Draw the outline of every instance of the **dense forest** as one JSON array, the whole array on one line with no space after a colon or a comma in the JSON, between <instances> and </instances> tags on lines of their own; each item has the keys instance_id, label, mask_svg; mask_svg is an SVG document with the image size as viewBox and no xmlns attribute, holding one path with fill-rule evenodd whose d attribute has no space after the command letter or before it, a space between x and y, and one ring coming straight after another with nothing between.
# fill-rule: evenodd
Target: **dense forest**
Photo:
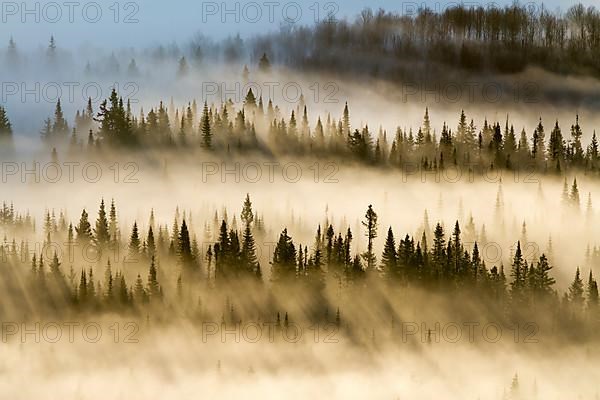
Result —
<instances>
[{"instance_id":1,"label":"dense forest","mask_svg":"<svg viewBox=\"0 0 600 400\"><path fill-rule=\"evenodd\" d=\"M38 315L55 315L64 318L82 313L151 313L154 318L168 320L171 312L194 319L235 323L243 320L276 321L282 324L289 320L331 323L344 328L349 335L360 332L370 318L357 310L378 304L386 320L403 321L397 300L420 296L438 297L448 304L463 304L462 310L450 312L457 318L464 318L474 312L486 319L508 324L523 321L538 323L560 337L594 338L600 318L597 283L591 271L577 269L567 291L560 294L554 287L551 262L545 254L530 254L528 261L519 239L509 265L486 265L478 249L489 240L483 232L472 246L465 245L463 237L473 238L472 221L463 233L457 221L449 233L438 223L431 227L426 220L419 237L395 235L391 227L385 230L375 210L369 206L361 222L361 232L353 232L349 227L317 226L312 243L295 242L285 227L274 242L268 236L264 221L253 208L250 197L246 196L241 209L239 227L236 217L228 218L226 209L204 224L204 231L195 233L188 224L192 216L176 211L171 228L157 221L151 211L145 233L134 223L132 227L120 225L114 200L108 207L102 199L95 220L84 208L78 221L70 222L62 211L58 217L47 210L42 224L44 240L39 242L34 219L4 204L0 217L5 236L2 252L2 290L6 295L2 305L3 316L20 315L32 318ZM361 253L353 249L354 235L365 235L367 247ZM380 234L385 236L384 248L377 250L373 240ZM365 299L358 309L355 298Z\"/></svg>"},{"instance_id":2,"label":"dense forest","mask_svg":"<svg viewBox=\"0 0 600 400\"><path fill-rule=\"evenodd\" d=\"M597 174L600 166L599 146L595 131L584 134L577 114L568 129L563 129L557 120L553 121L551 129L545 127L542 120L528 133L524 127L520 129L511 124L508 115L504 122L483 120L477 123L462 111L457 117L456 128L445 121L439 131L431 125L429 110L425 108L422 125L414 128L398 127L395 132L370 128L367 124L357 127L352 126L348 102L337 118L329 114L325 116L309 117L308 108L302 97L287 116L283 108L269 100L267 104L249 89L242 104L235 104L230 100L218 105L205 103L199 106L195 99L180 109L172 103L165 105L162 101L146 113L142 108L136 116L130 105L116 91L95 110L90 99L85 109L77 111L73 125L68 123L59 100L56 105L53 118L47 118L41 130L41 137L50 150L58 146L71 154L82 154L84 149L94 152L102 149L132 151L136 149L159 148L188 153L196 149L224 158L230 158L236 155L314 157L335 162L357 162L371 166L395 168L416 173L460 168L467 174L480 174L497 169L524 171L531 173L560 174L569 171ZM9 146L12 129L5 109L0 107L0 134Z\"/></svg>"},{"instance_id":3,"label":"dense forest","mask_svg":"<svg viewBox=\"0 0 600 400\"><path fill-rule=\"evenodd\" d=\"M191 68L212 62L237 63L258 63L266 53L274 64L304 71L330 72L350 76L375 77L390 81L433 81L454 76L449 70L477 73L491 72L509 74L520 72L529 66L536 66L555 73L599 76L600 68L596 55L600 49L600 11L593 6L587 7L581 4L573 4L564 12L549 10L541 3L514 4L502 7L492 3L486 5L453 4L440 10L433 10L407 3L401 12L365 9L352 21L337 18L332 14L322 17L313 26L283 25L279 31L243 39L239 34L216 42L202 33L185 44L158 45L137 53L155 64L171 60L179 63L178 74L184 74ZM85 63L85 71L89 74L104 74L112 76L122 73L138 76L144 68L134 57L123 61L113 53L106 59ZM18 48L18 40L11 37L4 55L6 67L10 70L17 71L30 61ZM52 36L46 53L47 63L58 65L63 54Z\"/></svg>"},{"instance_id":4,"label":"dense forest","mask_svg":"<svg viewBox=\"0 0 600 400\"><path fill-rule=\"evenodd\" d=\"M387 12L381 9L375 12L366 8L353 23L330 18L320 22L313 28L290 29L274 35L266 35L257 42L255 53L259 54L266 48L279 55L282 62L293 67L332 71L341 73L369 75L388 80L400 81L406 79L435 79L446 72L442 66L479 72L517 73L532 65L560 74L572 73L598 76L600 69L596 55L600 49L600 12L593 6L587 8L581 4L574 4L563 14L547 10L542 3L513 4L502 8L490 2L489 6L454 5L439 11L407 6L401 13Z\"/></svg>"},{"instance_id":5,"label":"dense forest","mask_svg":"<svg viewBox=\"0 0 600 400\"><path fill-rule=\"evenodd\" d=\"M114 44L103 25L36 23L27 39L13 17L0 54L3 77L0 105L0 341L0 392L13 399L190 398L497 399L598 398L600 325L600 212L595 208L600 196L600 151L596 131L600 84L600 9L575 3L554 11L541 4L483 5L456 4L432 10L413 3L391 4L389 10L365 8L356 18L322 14L308 26L287 22L253 36L236 34L243 26L193 17L197 4L125 4L100 5L113 32L131 32L131 38ZM146 21L162 7L186 13L167 33ZM62 5L50 3L32 9L22 3L23 23ZM202 3L217 7L229 17L244 4ZM116 18L139 15L138 25L116 26ZM303 4L309 11L334 10L337 4ZM75 46L93 31L102 37ZM150 43L149 28L165 42ZM16 3L2 9L15 18ZM227 33L222 36L208 30L217 25ZM27 47L38 36L50 41Z\"/></svg>"}]
</instances>

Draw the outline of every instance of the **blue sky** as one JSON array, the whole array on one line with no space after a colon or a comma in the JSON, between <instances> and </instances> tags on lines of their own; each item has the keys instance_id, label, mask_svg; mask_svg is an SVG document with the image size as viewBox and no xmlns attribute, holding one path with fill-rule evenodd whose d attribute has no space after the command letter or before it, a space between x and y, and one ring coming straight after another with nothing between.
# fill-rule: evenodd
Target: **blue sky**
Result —
<instances>
[{"instance_id":1,"label":"blue sky","mask_svg":"<svg viewBox=\"0 0 600 400\"><path fill-rule=\"evenodd\" d=\"M64 47L74 48L92 43L105 47L131 47L146 46L159 43L184 43L197 33L218 39L237 33L245 36L277 29L287 18L298 24L310 24L333 11L338 18L353 17L366 7L408 12L423 3L434 9L442 9L457 3L450 1L423 0L419 1L365 0L251 0L233 1L174 0L168 1L148 0L144 1L116 0L76 1L64 0L39 2L28 0L24 1L1 1L0 39L6 43L11 34L20 47L46 46L49 35L54 34L58 44ZM548 0L543 2L545 8L565 10L574 2L561 0ZM469 2L464 4L503 5L513 2L505 0L492 0L481 3ZM583 0L584 4L593 5L598 0ZM541 7L542 2L530 2L535 8Z\"/></svg>"}]
</instances>

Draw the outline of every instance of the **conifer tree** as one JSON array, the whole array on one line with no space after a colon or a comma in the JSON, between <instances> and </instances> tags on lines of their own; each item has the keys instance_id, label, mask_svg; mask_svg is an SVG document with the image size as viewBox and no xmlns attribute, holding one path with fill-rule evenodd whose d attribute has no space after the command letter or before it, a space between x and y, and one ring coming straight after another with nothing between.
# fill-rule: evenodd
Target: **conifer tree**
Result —
<instances>
[{"instance_id":1,"label":"conifer tree","mask_svg":"<svg viewBox=\"0 0 600 400\"><path fill-rule=\"evenodd\" d=\"M207 149L212 149L212 135L208 107L206 101L205 101L202 115L200 125L200 129L202 136L202 140L203 146Z\"/></svg>"},{"instance_id":2,"label":"conifer tree","mask_svg":"<svg viewBox=\"0 0 600 400\"><path fill-rule=\"evenodd\" d=\"M573 140L571 154L572 152L572 158L573 164L578 166L582 164L584 155L581 140L583 133L579 124L579 115L576 116L576 124L571 126L571 135Z\"/></svg>"},{"instance_id":3,"label":"conifer tree","mask_svg":"<svg viewBox=\"0 0 600 400\"><path fill-rule=\"evenodd\" d=\"M396 252L396 247L395 240L393 234L391 226L388 230L383 252L381 264L381 268L386 277L391 278L396 274L397 270L398 256Z\"/></svg>"},{"instance_id":4,"label":"conifer tree","mask_svg":"<svg viewBox=\"0 0 600 400\"><path fill-rule=\"evenodd\" d=\"M52 66L55 63L56 59L56 50L57 48L55 40L53 36L54 35L51 35L49 43L47 50L47 54L48 60Z\"/></svg>"},{"instance_id":5,"label":"conifer tree","mask_svg":"<svg viewBox=\"0 0 600 400\"><path fill-rule=\"evenodd\" d=\"M264 73L266 73L270 72L271 65L266 53L263 53L262 57L260 58L258 66L260 71Z\"/></svg>"},{"instance_id":6,"label":"conifer tree","mask_svg":"<svg viewBox=\"0 0 600 400\"><path fill-rule=\"evenodd\" d=\"M535 275L536 275L534 292L535 290L539 295L549 297L553 292L553 286L556 282L555 279L550 276L549 272L552 268L549 264L547 257L543 253L539 259L537 266L535 269Z\"/></svg>"},{"instance_id":7,"label":"conifer tree","mask_svg":"<svg viewBox=\"0 0 600 400\"><path fill-rule=\"evenodd\" d=\"M193 258L190 237L189 233L185 219L182 222L180 231L179 232L179 236L177 252L181 265L187 268L193 268L195 260Z\"/></svg>"},{"instance_id":8,"label":"conifer tree","mask_svg":"<svg viewBox=\"0 0 600 400\"><path fill-rule=\"evenodd\" d=\"M109 215L109 221L108 228L111 246L116 247L118 240L118 228L116 208L114 200L111 200L111 205Z\"/></svg>"},{"instance_id":9,"label":"conifer tree","mask_svg":"<svg viewBox=\"0 0 600 400\"><path fill-rule=\"evenodd\" d=\"M60 99L58 99L56 105L54 116L54 121L52 127L52 137L59 139L63 139L67 136L69 132L68 123L64 117L61 104Z\"/></svg>"},{"instance_id":10,"label":"conifer tree","mask_svg":"<svg viewBox=\"0 0 600 400\"><path fill-rule=\"evenodd\" d=\"M346 101L343 112L342 125L343 135L347 137L348 136L350 135L350 122L349 111L347 102Z\"/></svg>"},{"instance_id":11,"label":"conifer tree","mask_svg":"<svg viewBox=\"0 0 600 400\"><path fill-rule=\"evenodd\" d=\"M83 268L80 275L80 281L78 293L78 300L80 304L86 304L88 300L88 294L87 296L88 286L86 272Z\"/></svg>"},{"instance_id":12,"label":"conifer tree","mask_svg":"<svg viewBox=\"0 0 600 400\"><path fill-rule=\"evenodd\" d=\"M511 271L511 276L513 280L510 285L511 289L511 296L513 300L516 304L521 304L525 300L524 296L525 286L525 278L524 269L525 265L520 246L520 240L517 243L517 248L513 259Z\"/></svg>"},{"instance_id":13,"label":"conifer tree","mask_svg":"<svg viewBox=\"0 0 600 400\"><path fill-rule=\"evenodd\" d=\"M156 252L156 245L154 237L152 225L150 225L149 228L147 237L146 242L148 253L153 258Z\"/></svg>"},{"instance_id":14,"label":"conifer tree","mask_svg":"<svg viewBox=\"0 0 600 400\"><path fill-rule=\"evenodd\" d=\"M0 145L5 146L12 145L12 126L5 109L3 106L0 106Z\"/></svg>"},{"instance_id":15,"label":"conifer tree","mask_svg":"<svg viewBox=\"0 0 600 400\"><path fill-rule=\"evenodd\" d=\"M252 225L254 218L251 201L250 202L249 194L247 194L241 214L241 218L244 225L244 229L241 252L241 261L242 265L248 272L255 273L257 267L258 261L256 254L255 241L252 232Z\"/></svg>"},{"instance_id":16,"label":"conifer tree","mask_svg":"<svg viewBox=\"0 0 600 400\"><path fill-rule=\"evenodd\" d=\"M105 209L104 201L102 198L100 205L96 222L95 230L94 230L96 246L100 249L104 248L108 245L110 241L109 226Z\"/></svg>"},{"instance_id":17,"label":"conifer tree","mask_svg":"<svg viewBox=\"0 0 600 400\"><path fill-rule=\"evenodd\" d=\"M136 302L136 303L141 304L145 303L147 300L147 293L144 287L140 274L138 274L135 282L134 291L134 298Z\"/></svg>"},{"instance_id":18,"label":"conifer tree","mask_svg":"<svg viewBox=\"0 0 600 400\"><path fill-rule=\"evenodd\" d=\"M129 244L128 248L129 250L129 254L131 261L137 261L140 253L140 249L141 243L138 230L137 222L134 221L132 232L130 236Z\"/></svg>"},{"instance_id":19,"label":"conifer tree","mask_svg":"<svg viewBox=\"0 0 600 400\"><path fill-rule=\"evenodd\" d=\"M598 140L596 136L596 132L594 130L593 134L592 139L588 147L587 152L588 154L593 168L598 160L600 152Z\"/></svg>"},{"instance_id":20,"label":"conifer tree","mask_svg":"<svg viewBox=\"0 0 600 400\"><path fill-rule=\"evenodd\" d=\"M88 244L92 241L93 237L92 233L91 226L88 219L88 215L85 209L82 212L81 217L79 223L75 228L77 235L77 240L80 244L84 245Z\"/></svg>"},{"instance_id":21,"label":"conifer tree","mask_svg":"<svg viewBox=\"0 0 600 400\"><path fill-rule=\"evenodd\" d=\"M160 298L160 286L157 279L157 272L155 260L155 256L152 255L149 269L148 280L148 294L152 300Z\"/></svg>"},{"instance_id":22,"label":"conifer tree","mask_svg":"<svg viewBox=\"0 0 600 400\"><path fill-rule=\"evenodd\" d=\"M574 305L576 310L580 310L583 305L584 301L584 287L583 282L580 276L579 266L576 270L575 276L573 281L569 287L568 292L568 297L570 302Z\"/></svg>"},{"instance_id":23,"label":"conifer tree","mask_svg":"<svg viewBox=\"0 0 600 400\"><path fill-rule=\"evenodd\" d=\"M587 297L587 309L591 316L598 318L598 314L599 297L598 286L596 281L593 277L592 271L590 270L586 291Z\"/></svg>"},{"instance_id":24,"label":"conifer tree","mask_svg":"<svg viewBox=\"0 0 600 400\"><path fill-rule=\"evenodd\" d=\"M570 203L574 209L579 210L580 206L580 200L578 187L576 178L575 178L572 185L571 190L570 196L569 197Z\"/></svg>"},{"instance_id":25,"label":"conifer tree","mask_svg":"<svg viewBox=\"0 0 600 400\"><path fill-rule=\"evenodd\" d=\"M60 289L62 289L62 285L64 282L64 276L61 271L60 268L61 263L59 261L58 256L56 251L55 250L52 261L50 264L50 274Z\"/></svg>"},{"instance_id":26,"label":"conifer tree","mask_svg":"<svg viewBox=\"0 0 600 400\"><path fill-rule=\"evenodd\" d=\"M256 98L252 90L252 88L250 88L247 93L244 100L244 105L248 107L252 110L256 108L257 106Z\"/></svg>"},{"instance_id":27,"label":"conifer tree","mask_svg":"<svg viewBox=\"0 0 600 400\"><path fill-rule=\"evenodd\" d=\"M112 271L110 259L107 260L107 264L105 269L104 280L105 295L105 299L108 304L112 303L114 296L114 287L113 289L114 284Z\"/></svg>"},{"instance_id":28,"label":"conifer tree","mask_svg":"<svg viewBox=\"0 0 600 400\"><path fill-rule=\"evenodd\" d=\"M296 275L296 249L291 238L287 233L287 229L284 229L280 236L275 248L272 264L272 280L275 282L283 282L292 280Z\"/></svg>"},{"instance_id":29,"label":"conifer tree","mask_svg":"<svg viewBox=\"0 0 600 400\"><path fill-rule=\"evenodd\" d=\"M366 268L372 271L376 266L376 257L373 250L373 242L377 235L377 215L373 209L370 204L365 215L365 220L361 223L366 229L365 235L368 239L367 250L362 256L366 263Z\"/></svg>"}]
</instances>

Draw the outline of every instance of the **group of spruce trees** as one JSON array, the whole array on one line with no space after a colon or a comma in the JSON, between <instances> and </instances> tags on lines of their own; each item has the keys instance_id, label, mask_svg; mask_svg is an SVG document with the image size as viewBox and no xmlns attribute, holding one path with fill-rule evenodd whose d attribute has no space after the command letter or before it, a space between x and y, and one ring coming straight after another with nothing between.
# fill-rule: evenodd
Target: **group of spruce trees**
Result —
<instances>
[{"instance_id":1,"label":"group of spruce trees","mask_svg":"<svg viewBox=\"0 0 600 400\"><path fill-rule=\"evenodd\" d=\"M78 153L85 146L92 150L106 146L112 148L127 148L161 146L171 147L179 151L189 151L196 146L217 154L252 152L265 155L279 154L327 157L333 161L353 161L384 167L393 167L407 170L440 171L449 168L464 168L472 172L494 169L523 170L531 172L560 173L570 169L600 172L600 157L598 140L594 131L587 147L583 143L583 133L578 115L565 136L557 120L548 135L541 119L529 137L523 127L519 135L507 117L503 128L499 122L489 123L485 118L480 129L461 110L456 129L452 130L444 121L439 134L432 126L428 108L425 112L422 125L416 130L398 127L392 136L380 127L376 135L366 124L360 129L351 129L349 108L346 103L341 118L336 121L329 114L324 122L319 116L314 127L310 125L306 104L302 98L287 120L283 117L281 109L270 101L265 108L261 97L257 99L250 88L240 109L230 100L219 106L204 104L200 113L195 100L179 111L172 105L166 107L161 103L146 114L142 110L137 118L132 113L131 106L113 90L109 99L100 103L99 113L95 113L90 99L85 109L77 113L71 135L59 101L57 102L53 120L47 119L42 130L42 137L50 146L67 145L73 153ZM4 109L0 109L0 135L10 135L11 127ZM88 132L85 140L79 137L81 131ZM264 129L264 135L257 135L258 129Z\"/></svg>"},{"instance_id":2,"label":"group of spruce trees","mask_svg":"<svg viewBox=\"0 0 600 400\"><path fill-rule=\"evenodd\" d=\"M367 290L378 282L385 284L394 292L413 287L444 295L458 293L517 312L527 312L549 306L559 306L576 316L588 315L595 322L600 316L597 282L590 271L585 284L578 267L573 281L561 300L554 287L555 281L550 272L552 268L546 255L542 254L536 259L526 260L518 241L507 278L503 264L488 268L480 253L477 241L469 250L463 242L458 221L448 238L439 222L427 238L429 228L424 228L419 241L407 234L397 242L391 226L387 232L379 261L374 246L380 222L374 209L369 206L362 222L367 243L366 250L358 255L352 248L353 233L350 228L337 232L330 224L323 233L320 226L310 246L295 243L286 228L281 232L270 261L270 271L263 277L255 236L264 237L264 231L247 195L241 213L242 229L238 230L235 220L229 225L225 216L213 237L208 229L205 233L206 246L201 249L184 216L177 215L170 234L166 226L157 226L152 212L146 235L142 235L135 221L127 241L122 241L114 201L107 213L102 200L94 226L90 223L88 214L84 209L77 224L68 223L62 211L57 222L54 213L46 212L44 224L44 241L41 251L32 248L32 256L27 242L22 241L19 248L6 240L1 248L3 268L7 271L4 284L10 275L25 273L34 297L45 307L83 309L123 309L148 304L161 305L166 296L171 304L182 296L184 284L199 291L208 286L225 291L237 282L245 282L263 290L300 287L309 289L314 296L322 296L329 286ZM16 213L5 205L2 213L4 228L9 230ZM26 295L18 289L9 284L9 295L20 298ZM98 268L104 267L104 276L100 279ZM165 292L166 287L175 288L176 293ZM77 269L75 265L95 264Z\"/></svg>"}]
</instances>

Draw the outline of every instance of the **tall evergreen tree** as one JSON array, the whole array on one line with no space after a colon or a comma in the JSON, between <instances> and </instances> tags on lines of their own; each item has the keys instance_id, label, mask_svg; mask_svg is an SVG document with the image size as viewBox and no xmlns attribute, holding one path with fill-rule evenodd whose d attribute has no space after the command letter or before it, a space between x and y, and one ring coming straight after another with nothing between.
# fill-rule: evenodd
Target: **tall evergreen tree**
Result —
<instances>
[{"instance_id":1,"label":"tall evergreen tree","mask_svg":"<svg viewBox=\"0 0 600 400\"><path fill-rule=\"evenodd\" d=\"M377 215L373 209L370 204L365 215L365 220L361 223L366 229L365 235L368 239L367 250L362 256L366 263L367 269L371 271L376 267L376 257L373 248L373 242L377 235Z\"/></svg>"},{"instance_id":2,"label":"tall evergreen tree","mask_svg":"<svg viewBox=\"0 0 600 400\"><path fill-rule=\"evenodd\" d=\"M579 311L582 307L584 302L584 288L583 281L580 276L579 266L576 270L575 276L573 281L569 287L568 292L568 297L570 302L574 305L575 309Z\"/></svg>"},{"instance_id":3,"label":"tall evergreen tree","mask_svg":"<svg viewBox=\"0 0 600 400\"><path fill-rule=\"evenodd\" d=\"M200 125L200 129L202 136L202 142L203 146L207 149L212 149L212 134L210 122L210 118L208 108L206 101L205 101L202 115Z\"/></svg>"},{"instance_id":4,"label":"tall evergreen tree","mask_svg":"<svg viewBox=\"0 0 600 400\"><path fill-rule=\"evenodd\" d=\"M388 230L383 252L381 264L381 268L386 277L391 278L397 273L398 256L396 250L396 245L391 226Z\"/></svg>"},{"instance_id":5,"label":"tall evergreen tree","mask_svg":"<svg viewBox=\"0 0 600 400\"><path fill-rule=\"evenodd\" d=\"M130 236L129 245L128 247L129 251L129 256L131 261L137 261L140 253L141 247L141 242L138 229L137 222L134 221L132 232Z\"/></svg>"},{"instance_id":6,"label":"tall evergreen tree","mask_svg":"<svg viewBox=\"0 0 600 400\"><path fill-rule=\"evenodd\" d=\"M258 261L256 253L255 241L252 232L252 224L254 220L254 217L252 209L252 205L248 194L247 194L241 214L241 218L244 225L244 230L241 251L241 262L243 267L249 272L255 273L258 265Z\"/></svg>"},{"instance_id":7,"label":"tall evergreen tree","mask_svg":"<svg viewBox=\"0 0 600 400\"><path fill-rule=\"evenodd\" d=\"M287 229L284 229L280 236L275 248L272 264L272 280L275 282L286 282L294 279L296 275L296 249L291 237L288 236Z\"/></svg>"},{"instance_id":8,"label":"tall evergreen tree","mask_svg":"<svg viewBox=\"0 0 600 400\"><path fill-rule=\"evenodd\" d=\"M104 248L109 245L110 240L109 225L106 213L105 208L104 200L102 198L100 205L98 213L98 217L96 221L94 233L96 246L100 249Z\"/></svg>"},{"instance_id":9,"label":"tall evergreen tree","mask_svg":"<svg viewBox=\"0 0 600 400\"><path fill-rule=\"evenodd\" d=\"M88 215L85 209L82 212L80 220L78 224L75 228L77 235L77 240L80 244L85 245L91 242L93 238L91 226L89 222Z\"/></svg>"},{"instance_id":10,"label":"tall evergreen tree","mask_svg":"<svg viewBox=\"0 0 600 400\"><path fill-rule=\"evenodd\" d=\"M190 236L187 225L185 219L182 221L181 228L179 234L177 252L181 265L187 268L194 268L195 261L193 257Z\"/></svg>"},{"instance_id":11,"label":"tall evergreen tree","mask_svg":"<svg viewBox=\"0 0 600 400\"><path fill-rule=\"evenodd\" d=\"M525 262L523 258L520 243L518 240L517 244L517 248L513 259L511 271L511 276L513 279L510 285L511 289L511 296L516 305L521 305L525 300L525 291L526 277L524 272L525 268Z\"/></svg>"},{"instance_id":12,"label":"tall evergreen tree","mask_svg":"<svg viewBox=\"0 0 600 400\"><path fill-rule=\"evenodd\" d=\"M148 280L148 292L150 299L154 300L160 298L160 286L157 279L157 271L156 266L155 257L156 256L152 255L149 269Z\"/></svg>"},{"instance_id":13,"label":"tall evergreen tree","mask_svg":"<svg viewBox=\"0 0 600 400\"><path fill-rule=\"evenodd\" d=\"M3 148L7 148L8 146L12 146L12 134L13 134L11 122L9 120L6 110L3 106L0 106L0 150Z\"/></svg>"}]
</instances>

